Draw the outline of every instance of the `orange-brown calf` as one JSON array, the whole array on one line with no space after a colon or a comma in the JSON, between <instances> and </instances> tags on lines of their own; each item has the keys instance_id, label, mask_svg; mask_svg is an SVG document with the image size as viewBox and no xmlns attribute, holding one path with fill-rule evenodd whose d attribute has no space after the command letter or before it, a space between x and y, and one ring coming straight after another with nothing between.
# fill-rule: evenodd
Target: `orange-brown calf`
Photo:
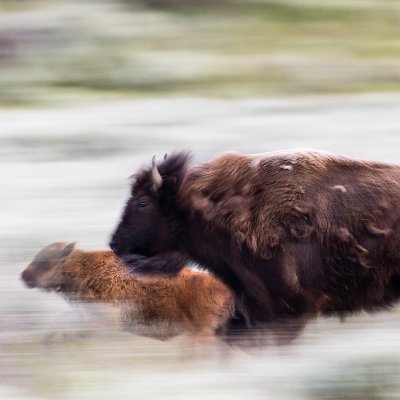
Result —
<instances>
[{"instance_id":1,"label":"orange-brown calf","mask_svg":"<svg viewBox=\"0 0 400 400\"><path fill-rule=\"evenodd\" d=\"M115 310L119 322L138 333L153 337L166 338L186 331L195 334L213 334L226 323L233 309L233 297L231 292L225 285L212 275L191 270L185 269L173 277L151 276L142 277L131 274L122 262L110 251L87 251L76 249L74 244L54 243L43 248L22 273L21 277L28 287L58 291L69 300L76 301L111 304Z\"/></svg>"}]
</instances>

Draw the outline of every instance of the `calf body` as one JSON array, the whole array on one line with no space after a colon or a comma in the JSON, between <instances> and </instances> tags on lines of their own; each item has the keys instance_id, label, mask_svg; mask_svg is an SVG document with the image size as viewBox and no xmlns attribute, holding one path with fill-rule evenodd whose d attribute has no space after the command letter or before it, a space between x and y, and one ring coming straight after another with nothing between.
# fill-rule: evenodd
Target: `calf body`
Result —
<instances>
[{"instance_id":1,"label":"calf body","mask_svg":"<svg viewBox=\"0 0 400 400\"><path fill-rule=\"evenodd\" d=\"M375 310L389 305L400 298L400 167L376 162L360 161L318 152L289 152L254 155L227 153L206 164L191 168L189 156L183 152L173 155L157 165L139 170L120 223L113 236L111 246L120 257L132 257L136 253L146 256L136 267L142 271L154 272L152 261L158 259L157 271L167 272L181 269L181 264L169 262L169 255L179 253L203 265L224 281L235 293L236 312L249 325L321 312L327 314L344 314L361 310Z\"/></svg>"},{"instance_id":2,"label":"calf body","mask_svg":"<svg viewBox=\"0 0 400 400\"><path fill-rule=\"evenodd\" d=\"M22 278L29 287L34 287L61 292L68 300L110 304L114 306L118 320L126 327L146 335L161 338L165 338L184 331L194 334L211 334L223 327L232 312L233 304L233 295L225 285L213 276L191 270L184 270L174 277L147 277L141 278L130 273L124 264L110 251L85 251L73 248L73 244L55 243L42 249L22 273Z\"/></svg>"}]
</instances>

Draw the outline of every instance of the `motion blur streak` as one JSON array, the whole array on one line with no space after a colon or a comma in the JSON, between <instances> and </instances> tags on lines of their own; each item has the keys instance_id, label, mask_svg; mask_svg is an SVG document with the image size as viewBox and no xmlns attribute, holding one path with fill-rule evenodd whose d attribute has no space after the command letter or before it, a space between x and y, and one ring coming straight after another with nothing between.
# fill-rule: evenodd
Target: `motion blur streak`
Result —
<instances>
[{"instance_id":1,"label":"motion blur streak","mask_svg":"<svg viewBox=\"0 0 400 400\"><path fill-rule=\"evenodd\" d=\"M0 242L0 398L9 399L241 399L380 399L400 397L400 308L373 315L359 315L342 322L335 319L319 319L308 325L301 336L285 346L285 331L244 338L241 349L218 343L195 344L183 336L163 342L111 329L102 319L102 310L96 307L84 310L72 308L57 295L25 288L18 276L41 246L57 241L77 241L80 247L89 249L106 248L128 192L129 175L155 154L158 158L175 149L193 149L196 161L203 162L226 150L254 153L292 148L314 148L366 159L400 163L400 93L400 8L398 2L379 0L342 1L296 0L279 1L187 0L54 1L2 0L0 7ZM250 347L262 341L263 347Z\"/></svg>"}]
</instances>

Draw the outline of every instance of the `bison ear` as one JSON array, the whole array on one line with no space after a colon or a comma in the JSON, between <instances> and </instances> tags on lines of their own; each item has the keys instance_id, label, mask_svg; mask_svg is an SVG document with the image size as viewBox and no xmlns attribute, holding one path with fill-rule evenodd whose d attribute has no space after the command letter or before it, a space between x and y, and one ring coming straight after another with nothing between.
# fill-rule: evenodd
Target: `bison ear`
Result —
<instances>
[{"instance_id":1,"label":"bison ear","mask_svg":"<svg viewBox=\"0 0 400 400\"><path fill-rule=\"evenodd\" d=\"M74 249L76 245L76 242L72 242L68 244L64 248L61 253L61 257L65 257L69 255Z\"/></svg>"},{"instance_id":2,"label":"bison ear","mask_svg":"<svg viewBox=\"0 0 400 400\"><path fill-rule=\"evenodd\" d=\"M152 163L151 182L152 180L152 191L153 189L154 193L158 193L162 185L163 181L160 173L157 167L156 163L155 156L153 156Z\"/></svg>"}]
</instances>

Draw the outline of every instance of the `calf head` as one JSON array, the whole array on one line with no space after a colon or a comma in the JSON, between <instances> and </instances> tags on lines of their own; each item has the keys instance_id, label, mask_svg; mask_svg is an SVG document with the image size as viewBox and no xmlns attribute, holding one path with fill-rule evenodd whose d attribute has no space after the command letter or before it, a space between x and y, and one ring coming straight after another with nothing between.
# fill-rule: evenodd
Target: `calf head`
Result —
<instances>
[{"instance_id":1,"label":"calf head","mask_svg":"<svg viewBox=\"0 0 400 400\"><path fill-rule=\"evenodd\" d=\"M32 262L28 265L22 273L21 278L29 288L38 288L50 290L54 289L55 290L59 289L62 285L63 261L73 250L75 246L75 243L69 243L56 242L44 247L34 258Z\"/></svg>"}]
</instances>

